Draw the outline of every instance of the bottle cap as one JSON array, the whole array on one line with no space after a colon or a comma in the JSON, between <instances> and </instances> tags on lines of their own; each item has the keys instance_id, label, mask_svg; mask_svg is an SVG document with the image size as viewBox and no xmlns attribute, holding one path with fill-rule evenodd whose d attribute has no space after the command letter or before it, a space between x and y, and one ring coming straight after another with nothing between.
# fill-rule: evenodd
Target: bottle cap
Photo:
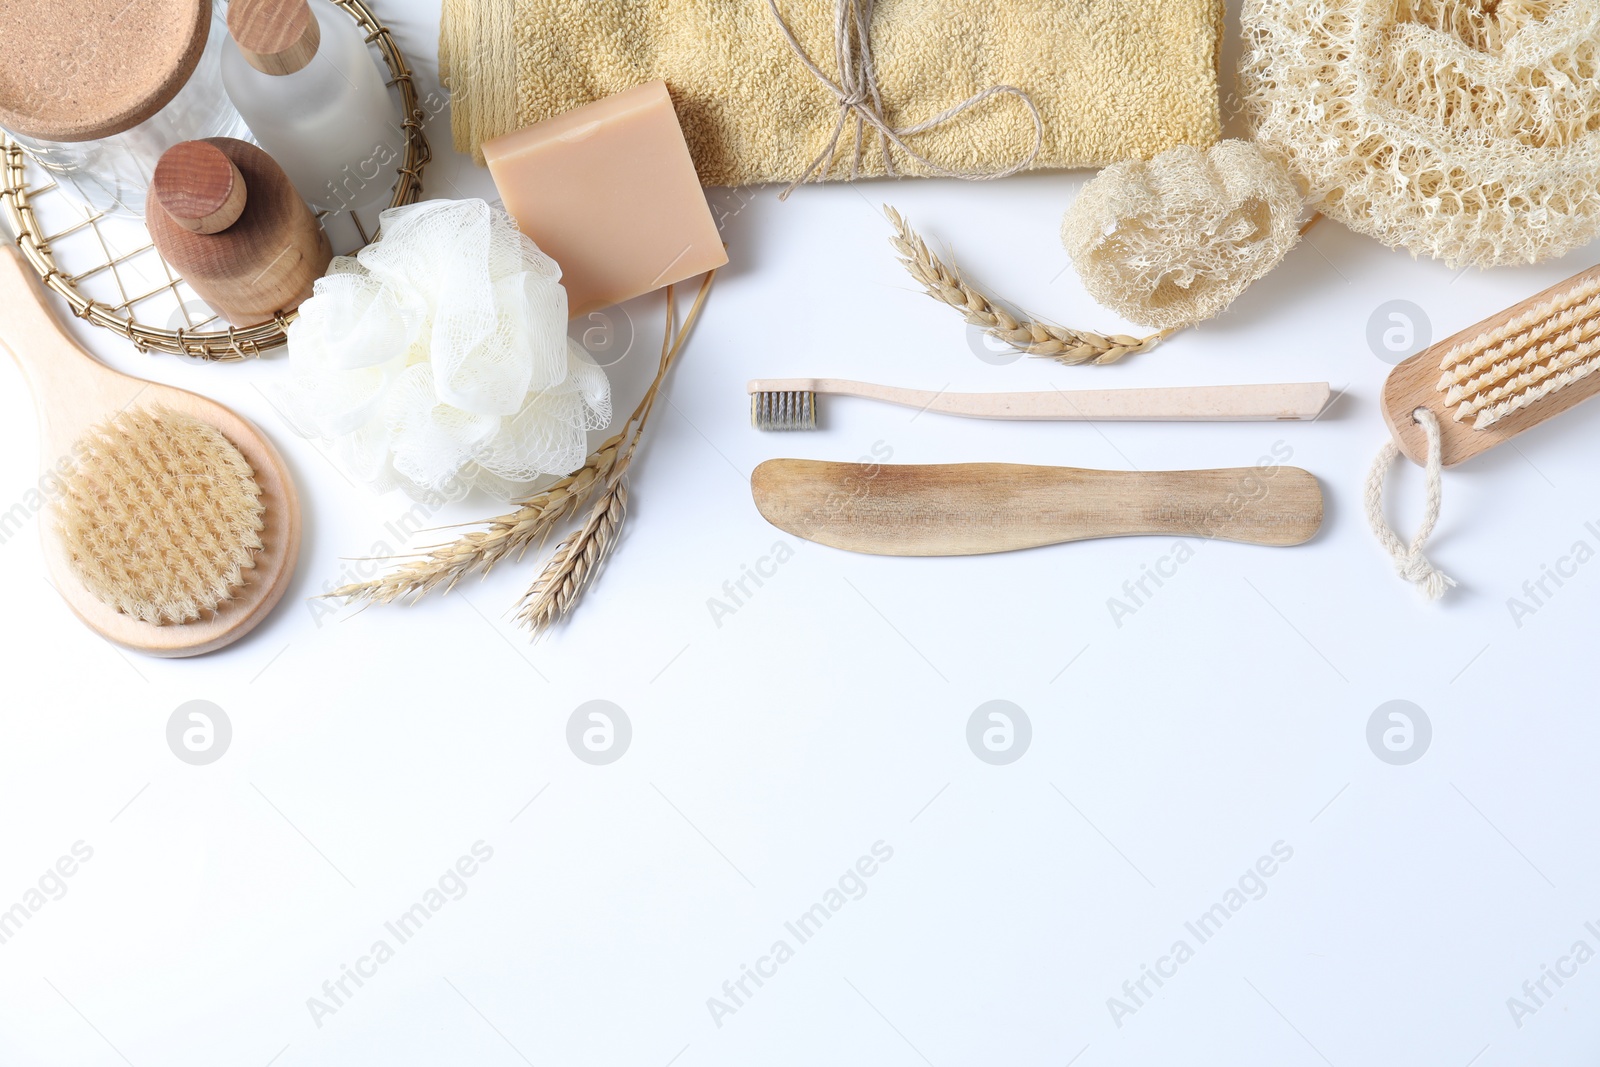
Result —
<instances>
[{"instance_id":1,"label":"bottle cap","mask_svg":"<svg viewBox=\"0 0 1600 1067\"><path fill-rule=\"evenodd\" d=\"M247 197L246 182L236 165L216 144L204 140L179 143L162 155L152 176L151 195L178 226L198 234L216 234L232 226L243 213Z\"/></svg>"},{"instance_id":2,"label":"bottle cap","mask_svg":"<svg viewBox=\"0 0 1600 1067\"><path fill-rule=\"evenodd\" d=\"M212 13L211 0L6 0L0 4L0 126L25 136L55 142L86 142L112 136L141 124L167 105L193 74L208 39Z\"/></svg>"},{"instance_id":3,"label":"bottle cap","mask_svg":"<svg viewBox=\"0 0 1600 1067\"><path fill-rule=\"evenodd\" d=\"M320 25L307 0L233 0L228 11L228 29L245 59L256 69L268 75L280 76L294 73L306 67L316 55L320 44Z\"/></svg>"}]
</instances>

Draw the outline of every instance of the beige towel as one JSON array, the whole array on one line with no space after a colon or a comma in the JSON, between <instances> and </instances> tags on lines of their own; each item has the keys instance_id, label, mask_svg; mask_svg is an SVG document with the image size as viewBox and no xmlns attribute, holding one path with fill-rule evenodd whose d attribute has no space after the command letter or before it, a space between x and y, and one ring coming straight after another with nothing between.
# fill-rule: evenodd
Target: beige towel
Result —
<instances>
[{"instance_id":1,"label":"beige towel","mask_svg":"<svg viewBox=\"0 0 1600 1067\"><path fill-rule=\"evenodd\" d=\"M794 181L825 147L838 119L838 99L818 82L787 45L766 0L444 0L440 65L451 93L456 147L481 161L482 141L646 81L662 78L670 89L703 184L720 186ZM1221 0L878 0L870 31L886 121L896 127L913 126L994 85L1013 85L1030 95L1045 124L1035 168L1096 166L1154 155L1177 144L1213 145L1220 135L1217 65L1224 9ZM1034 121L1020 99L998 95L937 128L909 137L908 144L930 161L952 170L997 172L1027 158L1035 143ZM834 42L835 0L780 0L779 9L814 63L837 82ZM870 135L860 161L863 176L884 175L884 158ZM848 177L854 152L854 135L842 139L832 177ZM896 152L896 171L916 174L916 166Z\"/></svg>"}]
</instances>

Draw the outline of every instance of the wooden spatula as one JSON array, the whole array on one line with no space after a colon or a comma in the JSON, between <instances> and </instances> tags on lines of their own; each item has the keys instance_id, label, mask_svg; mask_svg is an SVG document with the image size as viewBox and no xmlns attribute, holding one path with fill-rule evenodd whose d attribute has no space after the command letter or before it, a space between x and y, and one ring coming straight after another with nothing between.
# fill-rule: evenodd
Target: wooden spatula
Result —
<instances>
[{"instance_id":1,"label":"wooden spatula","mask_svg":"<svg viewBox=\"0 0 1600 1067\"><path fill-rule=\"evenodd\" d=\"M757 509L770 523L794 535L837 548L878 555L927 556L984 554L1092 538L1144 535L1192 536L1271 546L1293 546L1309 540L1321 526L1324 500L1315 477L1300 468L1280 467L1158 472L1124 472L995 463L932 465L876 465L775 458L759 465L751 477Z\"/></svg>"}]
</instances>

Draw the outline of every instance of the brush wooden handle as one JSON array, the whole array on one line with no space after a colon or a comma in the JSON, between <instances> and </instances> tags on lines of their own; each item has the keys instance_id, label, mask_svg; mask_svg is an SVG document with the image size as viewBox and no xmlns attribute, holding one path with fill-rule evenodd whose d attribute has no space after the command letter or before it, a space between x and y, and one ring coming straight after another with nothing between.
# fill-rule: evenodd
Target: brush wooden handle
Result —
<instances>
[{"instance_id":1,"label":"brush wooden handle","mask_svg":"<svg viewBox=\"0 0 1600 1067\"><path fill-rule=\"evenodd\" d=\"M41 465L47 469L73 456L73 448L86 431L105 420L107 413L121 411L145 395L156 392L163 401L165 387L124 376L99 363L68 335L49 302L52 298L17 250L10 247L0 254L0 350L9 353L29 384L38 418Z\"/></svg>"},{"instance_id":2,"label":"brush wooden handle","mask_svg":"<svg viewBox=\"0 0 1600 1067\"><path fill-rule=\"evenodd\" d=\"M1427 444L1425 433L1412 414L1419 407L1427 407L1437 416L1441 431L1441 463L1445 468L1462 463L1600 393L1600 374L1591 374L1557 390L1479 431L1469 422L1455 420L1453 408L1445 403L1446 394L1436 388L1442 372L1441 361L1452 348L1468 343L1533 308L1548 303L1569 290L1600 276L1600 265L1569 278L1435 344L1395 366L1383 386L1380 405L1388 427L1405 456L1419 465L1426 464Z\"/></svg>"},{"instance_id":3,"label":"brush wooden handle","mask_svg":"<svg viewBox=\"0 0 1600 1067\"><path fill-rule=\"evenodd\" d=\"M1265 421L1315 418L1328 403L1331 392L1328 382L1036 392L960 393L905 389L837 378L755 379L748 384L749 393L794 391L863 398L956 416L1004 420L1067 421Z\"/></svg>"},{"instance_id":4,"label":"brush wooden handle","mask_svg":"<svg viewBox=\"0 0 1600 1067\"><path fill-rule=\"evenodd\" d=\"M796 536L846 550L881 555L924 556L984 554L1100 537L1159 535L1210 538L1270 546L1292 546L1309 540L1320 527L1324 505L1317 479L1302 469L1289 467L1157 472L1124 472L995 463L932 465L877 465L776 458L760 464L751 477L757 509L772 524Z\"/></svg>"}]
</instances>

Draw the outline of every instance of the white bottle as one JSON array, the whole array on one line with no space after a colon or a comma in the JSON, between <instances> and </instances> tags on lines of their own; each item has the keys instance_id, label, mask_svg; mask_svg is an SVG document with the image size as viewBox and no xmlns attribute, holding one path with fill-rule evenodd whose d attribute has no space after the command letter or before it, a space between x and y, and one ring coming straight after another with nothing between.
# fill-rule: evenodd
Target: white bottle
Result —
<instances>
[{"instance_id":1,"label":"white bottle","mask_svg":"<svg viewBox=\"0 0 1600 1067\"><path fill-rule=\"evenodd\" d=\"M326 0L232 0L228 13L230 40L222 58L223 83L229 96L262 147L280 164L302 196L316 208L337 211L363 207L390 194L404 143L384 80L358 26Z\"/></svg>"}]
</instances>

